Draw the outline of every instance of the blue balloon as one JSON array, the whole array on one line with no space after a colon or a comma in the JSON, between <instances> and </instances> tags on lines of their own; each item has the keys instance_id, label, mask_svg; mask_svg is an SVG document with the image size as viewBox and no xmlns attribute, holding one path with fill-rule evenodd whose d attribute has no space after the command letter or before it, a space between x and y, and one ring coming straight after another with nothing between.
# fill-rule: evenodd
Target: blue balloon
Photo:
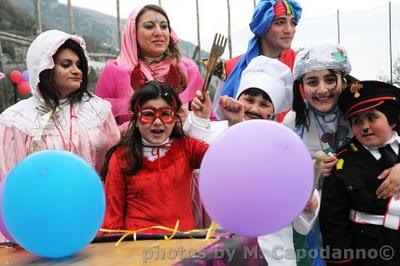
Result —
<instances>
[{"instance_id":1,"label":"blue balloon","mask_svg":"<svg viewBox=\"0 0 400 266\"><path fill-rule=\"evenodd\" d=\"M2 204L3 210L3 217L6 227L17 243L30 252L43 257L58 258L74 254L91 242L101 226L105 211L105 199L103 187L99 177L94 169L85 161L76 155L67 151L47 150L35 153L20 161L10 172L4 187Z\"/></svg>"}]
</instances>

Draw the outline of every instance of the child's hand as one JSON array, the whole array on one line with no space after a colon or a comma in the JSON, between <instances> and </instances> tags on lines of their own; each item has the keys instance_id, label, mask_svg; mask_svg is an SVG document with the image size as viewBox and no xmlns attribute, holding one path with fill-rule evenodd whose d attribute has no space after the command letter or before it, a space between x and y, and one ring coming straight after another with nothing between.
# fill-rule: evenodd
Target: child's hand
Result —
<instances>
[{"instance_id":1,"label":"child's hand","mask_svg":"<svg viewBox=\"0 0 400 266\"><path fill-rule=\"evenodd\" d=\"M201 90L197 90L196 92L196 96L193 100L191 106L192 109L195 115L196 116L204 119L208 119L210 116L212 109L212 102L208 92L207 91L203 97Z\"/></svg>"},{"instance_id":2,"label":"child's hand","mask_svg":"<svg viewBox=\"0 0 400 266\"><path fill-rule=\"evenodd\" d=\"M379 199L386 199L392 196L396 195L396 198L400 198L398 194L400 190L400 164L396 164L391 168L385 170L376 178L381 179L386 179L379 187L376 191L376 194Z\"/></svg>"},{"instance_id":3,"label":"child's hand","mask_svg":"<svg viewBox=\"0 0 400 266\"><path fill-rule=\"evenodd\" d=\"M309 202L307 204L304 210L305 212L314 213L318 206L318 200L316 196L314 195L313 195Z\"/></svg>"},{"instance_id":4,"label":"child's hand","mask_svg":"<svg viewBox=\"0 0 400 266\"><path fill-rule=\"evenodd\" d=\"M228 96L221 96L219 102L220 108L223 115L229 122L229 126L243 121L244 117L244 105L240 102Z\"/></svg>"},{"instance_id":5,"label":"child's hand","mask_svg":"<svg viewBox=\"0 0 400 266\"><path fill-rule=\"evenodd\" d=\"M338 161L337 157L334 154L330 153L324 158L322 165L321 175L327 177L325 176L330 176L333 168L334 168Z\"/></svg>"}]
</instances>

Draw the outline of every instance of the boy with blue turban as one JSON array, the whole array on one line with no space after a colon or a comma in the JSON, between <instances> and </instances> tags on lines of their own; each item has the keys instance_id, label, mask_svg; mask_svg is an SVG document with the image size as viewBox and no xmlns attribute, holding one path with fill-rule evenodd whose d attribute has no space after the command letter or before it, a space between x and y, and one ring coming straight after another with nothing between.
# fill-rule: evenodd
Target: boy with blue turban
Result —
<instances>
[{"instance_id":1,"label":"boy with blue turban","mask_svg":"<svg viewBox=\"0 0 400 266\"><path fill-rule=\"evenodd\" d=\"M251 31L255 34L249 42L247 52L243 55L232 59L226 62L226 73L228 77L225 83L219 89L216 94L217 96L222 95L226 95L235 98L238 90L243 70L245 69L252 59L260 55L272 58L278 59L292 69L295 57L295 52L290 49L295 32L296 26L300 19L302 11L300 4L295 0L260 0L255 9L253 15L252 20L249 24ZM221 114L216 109L216 115Z\"/></svg>"}]
</instances>

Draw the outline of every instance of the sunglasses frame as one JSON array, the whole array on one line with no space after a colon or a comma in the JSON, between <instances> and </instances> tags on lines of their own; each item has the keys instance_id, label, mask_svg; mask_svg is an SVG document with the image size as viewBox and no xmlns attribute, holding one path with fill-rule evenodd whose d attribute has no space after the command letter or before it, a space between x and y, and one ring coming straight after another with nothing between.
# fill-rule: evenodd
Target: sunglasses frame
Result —
<instances>
[{"instance_id":1,"label":"sunglasses frame","mask_svg":"<svg viewBox=\"0 0 400 266\"><path fill-rule=\"evenodd\" d=\"M175 115L175 110L176 109L171 106L165 106L158 108L156 108L152 106L143 106L145 107L141 107L137 108L138 118L138 120L142 125L151 124L158 118L165 124L172 124L175 120L176 116ZM147 119L144 118L143 110L151 110L155 113L151 121ZM162 118L162 112L164 111L167 110L171 111L171 115L170 115L166 118Z\"/></svg>"}]
</instances>

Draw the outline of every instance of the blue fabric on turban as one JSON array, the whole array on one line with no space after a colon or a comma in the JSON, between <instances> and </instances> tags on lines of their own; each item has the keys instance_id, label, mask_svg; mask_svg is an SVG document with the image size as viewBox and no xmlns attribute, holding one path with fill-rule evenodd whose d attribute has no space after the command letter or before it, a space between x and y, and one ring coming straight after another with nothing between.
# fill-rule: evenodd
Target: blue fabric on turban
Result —
<instances>
[{"instance_id":1,"label":"blue fabric on turban","mask_svg":"<svg viewBox=\"0 0 400 266\"><path fill-rule=\"evenodd\" d=\"M259 38L263 36L269 29L275 16L274 9L275 4L280 0L260 0L255 9L253 15L252 20L249 25L251 30L255 36L249 41L248 46L247 52L243 55L239 61L233 69L225 83L220 95L227 95L234 98L235 97L240 83L242 71L244 70L253 58L258 56L261 54L260 43ZM300 20L302 9L299 3L295 0L287 0L294 10L296 24Z\"/></svg>"}]
</instances>

